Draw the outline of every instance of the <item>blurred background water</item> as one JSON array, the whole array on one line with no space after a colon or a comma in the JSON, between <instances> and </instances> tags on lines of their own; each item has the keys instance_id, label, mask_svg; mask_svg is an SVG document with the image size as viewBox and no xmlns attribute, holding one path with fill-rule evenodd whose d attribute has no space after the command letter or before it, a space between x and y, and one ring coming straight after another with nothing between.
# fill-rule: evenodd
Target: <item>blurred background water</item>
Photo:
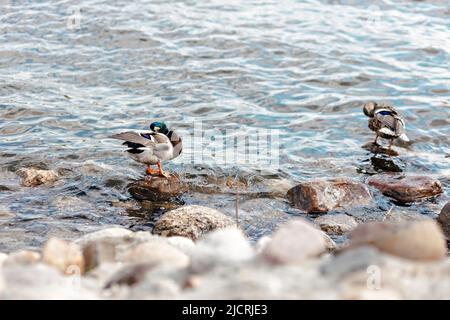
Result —
<instances>
[{"instance_id":1,"label":"blurred background water","mask_svg":"<svg viewBox=\"0 0 450 320\"><path fill-rule=\"evenodd\" d=\"M364 103L371 100L391 102L399 108L406 120L408 133L414 143L407 149L397 148L402 171L435 176L442 181L445 193L424 210L435 212L448 197L450 169L450 9L448 1L295 1L291 0L271 1L110 1L98 0L76 1L16 1L0 0L0 210L14 214L12 219L0 219L0 251L38 246L51 234L69 238L100 227L118 225L145 230L151 228L153 211L141 205L133 209L113 204L118 200L128 200L127 184L143 176L145 168L124 156L117 142L106 138L109 134L128 128L144 129L155 119L163 120L183 135L191 134L195 123L201 122L207 129L233 130L238 134L250 134L259 128L280 130L280 165L275 172L265 173L251 165L217 164L212 158L200 163L190 163L192 148L186 147L181 157L168 166L169 170L179 172L183 178L245 176L248 181L281 178L295 182L318 177L351 176L363 180L371 169L370 153L360 147L373 138L361 109ZM281 219L296 214L284 200L268 199L262 207L272 212L263 218L255 214L245 229L250 236L257 237L271 231ZM15 170L28 166L59 170L64 179L51 187L24 188L20 186ZM229 210L235 198L229 195L188 194L185 203L204 203ZM261 210L261 204L256 204L249 211ZM380 203L379 210L385 210L389 203Z\"/></svg>"}]
</instances>

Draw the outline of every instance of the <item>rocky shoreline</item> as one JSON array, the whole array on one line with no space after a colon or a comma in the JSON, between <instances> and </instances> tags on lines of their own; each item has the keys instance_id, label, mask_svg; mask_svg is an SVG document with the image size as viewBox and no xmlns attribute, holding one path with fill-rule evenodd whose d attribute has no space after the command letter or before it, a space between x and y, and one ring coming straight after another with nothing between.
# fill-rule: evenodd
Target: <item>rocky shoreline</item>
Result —
<instances>
[{"instance_id":1,"label":"rocky shoreline","mask_svg":"<svg viewBox=\"0 0 450 320\"><path fill-rule=\"evenodd\" d=\"M338 246L317 226L346 224L337 218L328 223L315 224L301 218L293 218L280 226L271 237L263 237L257 243L251 244L241 230L235 227L229 217L215 210L199 206L187 206L168 212L156 229L162 236L143 231L133 232L124 228L110 228L87 234L72 242L51 237L40 251L20 251L0 255L0 299L380 299L449 299L450 259L447 255L447 242L440 226L433 220L365 223L351 228L349 244ZM179 214L180 220L172 219Z\"/></svg>"},{"instance_id":2,"label":"rocky shoreline","mask_svg":"<svg viewBox=\"0 0 450 320\"><path fill-rule=\"evenodd\" d=\"M293 186L287 183L271 186L277 192L276 197L284 196L289 205L309 214L302 218L293 216L281 223L270 236L264 236L255 242L247 237L241 225L228 214L220 210L200 205L187 205L177 201L179 196L193 187L182 183L178 176L166 181L161 178L137 181L129 186L129 192L136 199L154 204L160 202L169 208L155 221L152 232L113 227L89 233L73 241L51 237L40 250L23 250L0 254L0 299L379 299L450 299L450 259L447 254L450 224L449 203L445 206L435 220L417 213L388 210L382 218L365 221L348 213L375 203L374 190L402 204L432 199L443 192L440 181L428 177L393 174L380 174L369 177L365 183L347 178L313 180ZM62 177L51 170L20 170L23 185L28 187L49 184ZM256 198L242 204L238 210L264 211L268 204ZM218 188L235 188L234 181L224 181ZM127 207L127 203L118 201L117 206ZM245 185L240 183L238 187L245 191ZM344 241L334 242L337 237Z\"/></svg>"}]
</instances>

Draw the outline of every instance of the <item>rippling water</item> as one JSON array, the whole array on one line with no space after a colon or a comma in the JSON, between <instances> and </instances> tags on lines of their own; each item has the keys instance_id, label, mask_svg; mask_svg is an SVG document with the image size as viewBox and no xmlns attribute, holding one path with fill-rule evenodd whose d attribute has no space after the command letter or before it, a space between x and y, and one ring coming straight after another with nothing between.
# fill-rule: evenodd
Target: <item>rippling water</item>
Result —
<instances>
[{"instance_id":1,"label":"rippling water","mask_svg":"<svg viewBox=\"0 0 450 320\"><path fill-rule=\"evenodd\" d=\"M242 134L257 128L280 130L280 170L267 174L250 165L219 165L208 159L204 164L189 164L190 148L168 167L187 178L242 176L249 181L282 178L295 182L315 177L354 176L363 180L372 155L360 147L373 138L360 107L369 100L388 101L399 107L407 122L407 130L414 143L406 149L397 148L402 171L434 175L443 182L445 194L425 206L424 212L433 215L449 196L450 157L450 10L447 1L169 1L0 1L0 196L2 211L14 213L13 218L0 218L1 251L40 245L50 234L70 238L106 225L123 225L136 229L151 229L153 211L144 204L132 204L128 209L116 204L118 200L128 200L127 184L143 176L144 167L125 158L117 143L105 137L124 128L146 128L153 119L162 119L185 135L192 132L193 124L201 121L207 128L233 129ZM242 203L248 211L246 230L253 238L267 233L280 221L297 213L282 200L270 198L263 205L254 199ZM25 165L58 170L65 178L52 187L23 188L14 172ZM213 196L198 192L184 196L185 203L210 204L232 213L234 196L223 194ZM390 204L381 199L378 210L382 213ZM268 212L263 215L254 214L258 211Z\"/></svg>"}]
</instances>

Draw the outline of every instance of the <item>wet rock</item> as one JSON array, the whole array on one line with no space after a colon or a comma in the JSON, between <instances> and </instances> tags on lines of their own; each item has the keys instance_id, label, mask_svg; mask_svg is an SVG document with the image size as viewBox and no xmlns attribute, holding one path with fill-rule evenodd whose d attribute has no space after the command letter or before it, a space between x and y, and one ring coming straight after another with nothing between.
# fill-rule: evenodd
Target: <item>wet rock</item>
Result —
<instances>
[{"instance_id":1,"label":"wet rock","mask_svg":"<svg viewBox=\"0 0 450 320\"><path fill-rule=\"evenodd\" d=\"M327 251L327 244L322 232L312 224L304 219L297 218L291 220L284 224L273 234L272 239L266 246L262 253L262 258L269 262L279 264L292 264L301 263L307 259L316 257Z\"/></svg>"},{"instance_id":2,"label":"wet rock","mask_svg":"<svg viewBox=\"0 0 450 320\"><path fill-rule=\"evenodd\" d=\"M198 273L206 271L218 266L243 263L253 258L254 252L252 247L242 232L242 231L234 227L230 227L224 229L216 230L207 234L198 241L195 249L191 253L191 270Z\"/></svg>"},{"instance_id":3,"label":"wet rock","mask_svg":"<svg viewBox=\"0 0 450 320\"><path fill-rule=\"evenodd\" d=\"M315 219L314 222L319 225L321 229L327 233L334 234L343 234L350 231L354 229L358 224L354 218L345 214L336 214L334 215L327 215L321 216Z\"/></svg>"},{"instance_id":4,"label":"wet rock","mask_svg":"<svg viewBox=\"0 0 450 320\"><path fill-rule=\"evenodd\" d=\"M294 182L291 181L286 179L264 179L264 187L268 188L269 195L276 197L284 197L288 191L294 187L295 186Z\"/></svg>"},{"instance_id":5,"label":"wet rock","mask_svg":"<svg viewBox=\"0 0 450 320\"><path fill-rule=\"evenodd\" d=\"M7 258L3 263L3 266L24 265L29 265L34 264L40 261L41 259L41 254L37 252L26 250L23 250L15 252L9 254Z\"/></svg>"},{"instance_id":6,"label":"wet rock","mask_svg":"<svg viewBox=\"0 0 450 320\"><path fill-rule=\"evenodd\" d=\"M378 154L384 154L390 156L399 156L399 153L393 149L390 149L381 145L377 143L376 144L372 142L368 142L368 143L362 146L362 148L367 150L373 153Z\"/></svg>"},{"instance_id":7,"label":"wet rock","mask_svg":"<svg viewBox=\"0 0 450 320\"><path fill-rule=\"evenodd\" d=\"M179 250L167 244L160 242L147 242L140 244L130 251L125 258L123 262L132 263L144 263L155 266L160 265L169 265L174 267L183 268L188 266L190 260L188 256Z\"/></svg>"},{"instance_id":8,"label":"wet rock","mask_svg":"<svg viewBox=\"0 0 450 320\"><path fill-rule=\"evenodd\" d=\"M427 176L411 176L397 175L379 174L371 177L367 180L368 184L373 186L381 191L385 195L394 199L401 203L408 203L425 199L430 198L442 193L442 187L440 181Z\"/></svg>"},{"instance_id":9,"label":"wet rock","mask_svg":"<svg viewBox=\"0 0 450 320\"><path fill-rule=\"evenodd\" d=\"M194 205L186 206L167 212L155 223L155 227L153 233L168 237L173 236L181 236L190 238L195 240L205 233L216 229L234 225L234 222L227 216L217 210L206 207Z\"/></svg>"},{"instance_id":10,"label":"wet rock","mask_svg":"<svg viewBox=\"0 0 450 320\"><path fill-rule=\"evenodd\" d=\"M440 223L446 237L450 240L450 202L447 202L447 203L443 208L440 213L438 218L438 222Z\"/></svg>"},{"instance_id":11,"label":"wet rock","mask_svg":"<svg viewBox=\"0 0 450 320\"><path fill-rule=\"evenodd\" d=\"M322 180L317 180L301 183L288 191L287 196L288 198L294 206L309 213L322 213L336 208L362 206L369 204L372 199L371 195L368 189L364 184L345 178L336 178L338 179Z\"/></svg>"},{"instance_id":12,"label":"wet rock","mask_svg":"<svg viewBox=\"0 0 450 320\"><path fill-rule=\"evenodd\" d=\"M128 190L133 197L138 200L163 201L167 201L175 198L187 191L186 187L180 180L178 176L173 174L168 178L157 176L149 176L142 180L137 181L131 184Z\"/></svg>"},{"instance_id":13,"label":"wet rock","mask_svg":"<svg viewBox=\"0 0 450 320\"><path fill-rule=\"evenodd\" d=\"M21 185L28 187L38 186L38 185L51 183L56 181L59 179L59 175L56 171L52 170L43 170L32 168L21 168L16 172L22 179Z\"/></svg>"},{"instance_id":14,"label":"wet rock","mask_svg":"<svg viewBox=\"0 0 450 320\"><path fill-rule=\"evenodd\" d=\"M418 212L406 209L402 209L398 208L397 209L389 210L384 216L384 221L398 222L407 221L433 220L429 216L422 214Z\"/></svg>"},{"instance_id":15,"label":"wet rock","mask_svg":"<svg viewBox=\"0 0 450 320\"><path fill-rule=\"evenodd\" d=\"M389 222L373 222L360 225L350 233L351 240L350 247L365 245L371 245L386 253L403 258L414 260L438 260L444 258L447 252L447 248L442 231L435 221L428 221Z\"/></svg>"},{"instance_id":16,"label":"wet rock","mask_svg":"<svg viewBox=\"0 0 450 320\"><path fill-rule=\"evenodd\" d=\"M82 253L80 249L77 245L69 243L60 239L56 238L50 238L47 242L43 249L42 256L42 261L47 264L56 268L62 272L67 274L71 274L75 272L79 274L84 274L84 259Z\"/></svg>"}]
</instances>

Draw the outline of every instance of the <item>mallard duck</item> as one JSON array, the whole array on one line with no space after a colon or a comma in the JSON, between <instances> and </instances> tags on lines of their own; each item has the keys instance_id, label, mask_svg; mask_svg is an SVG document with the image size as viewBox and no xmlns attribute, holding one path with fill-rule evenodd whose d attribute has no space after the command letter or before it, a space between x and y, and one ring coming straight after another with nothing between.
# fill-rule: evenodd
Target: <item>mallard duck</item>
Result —
<instances>
[{"instance_id":1,"label":"mallard duck","mask_svg":"<svg viewBox=\"0 0 450 320\"><path fill-rule=\"evenodd\" d=\"M397 138L405 142L409 142L410 141L405 132L405 122L396 109L392 106L384 103L378 104L374 102L370 102L364 105L363 110L364 114L369 117L368 126L370 129L376 133L376 137L374 143L377 144L378 137L390 140L389 149L392 147L393 140Z\"/></svg>"},{"instance_id":2,"label":"mallard duck","mask_svg":"<svg viewBox=\"0 0 450 320\"><path fill-rule=\"evenodd\" d=\"M151 175L158 174L165 177L170 177L170 175L162 170L162 161L171 160L179 156L182 151L182 139L173 131L168 129L165 123L161 122L153 122L150 126L150 130L136 130L123 132L110 136L110 138L122 140L126 141L122 144L128 147L127 152L132 159L141 163L147 164L147 174ZM153 164L158 166L158 170L151 169Z\"/></svg>"}]
</instances>

